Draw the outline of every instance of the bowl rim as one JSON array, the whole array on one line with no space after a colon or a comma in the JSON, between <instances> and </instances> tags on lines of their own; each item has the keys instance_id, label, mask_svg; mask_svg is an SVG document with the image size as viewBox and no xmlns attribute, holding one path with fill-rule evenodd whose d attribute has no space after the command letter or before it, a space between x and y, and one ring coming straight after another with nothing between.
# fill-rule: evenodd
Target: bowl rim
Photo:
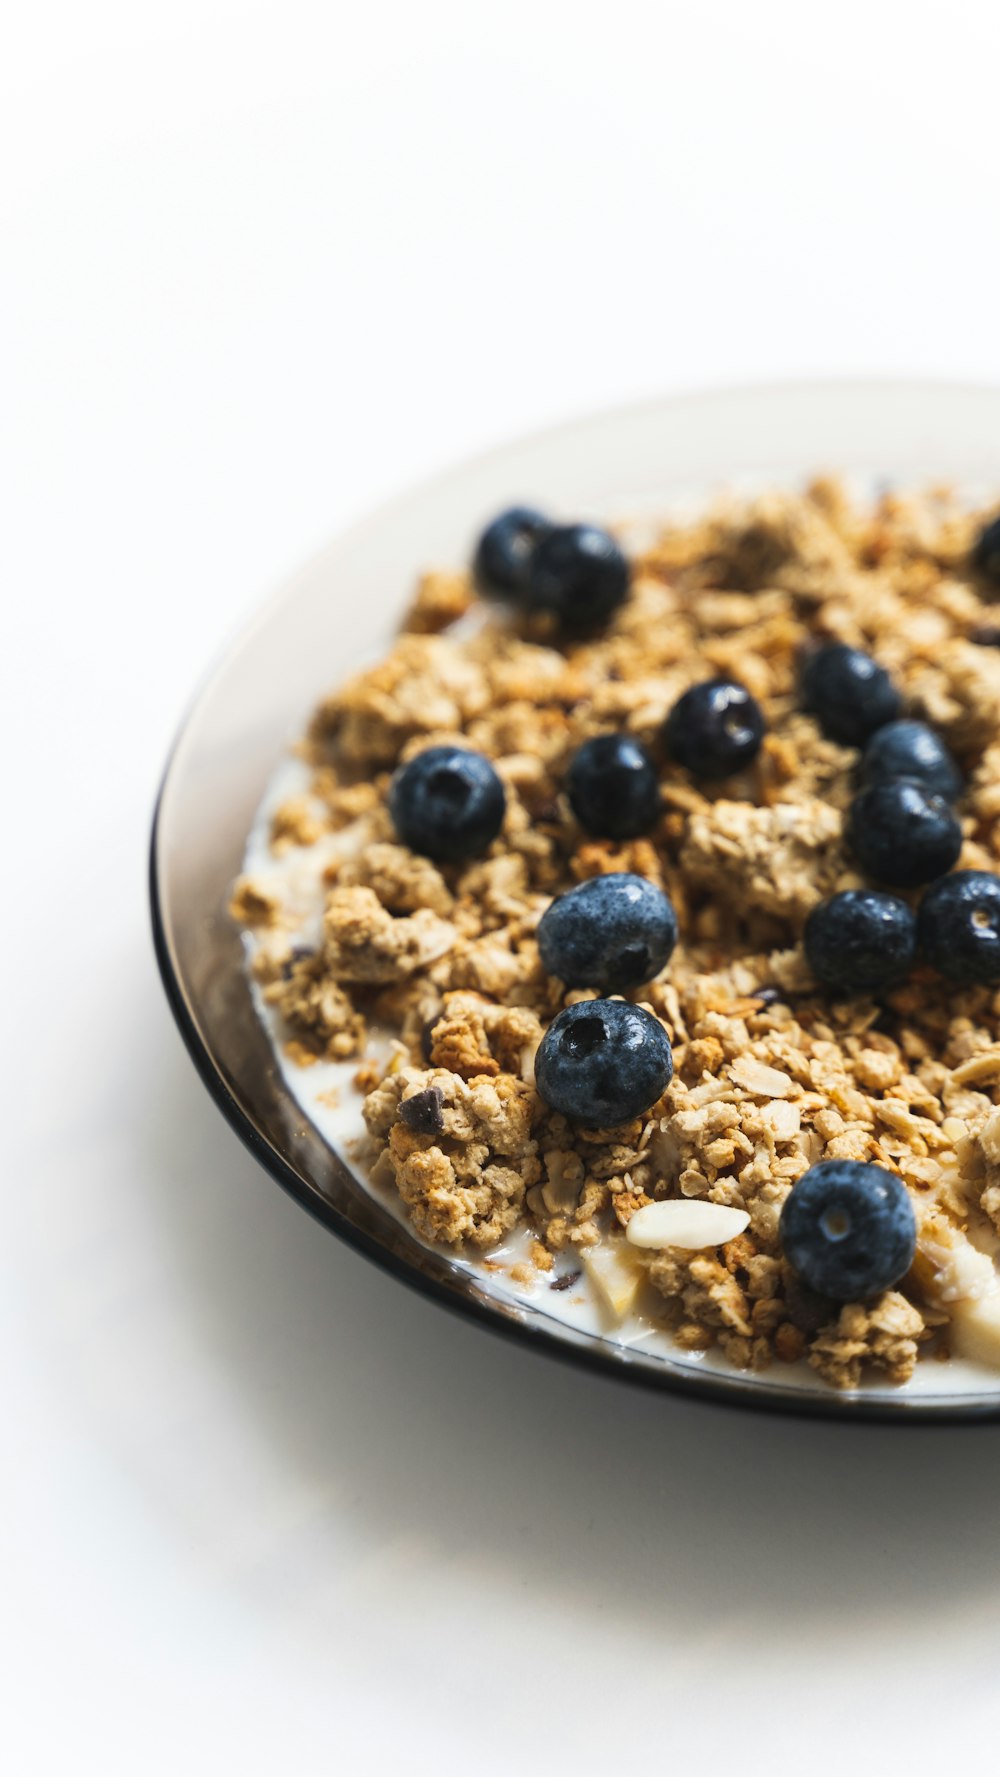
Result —
<instances>
[{"instance_id":1,"label":"bowl rim","mask_svg":"<svg viewBox=\"0 0 1000 1777\"><path fill-rule=\"evenodd\" d=\"M458 1292L356 1226L331 1203L307 1187L294 1168L261 1135L242 1108L198 1028L173 957L161 883L160 846L163 807L186 732L227 665L230 655L291 591L299 577L333 545L347 546L381 523L398 497L416 498L451 479L462 467L487 463L525 445L571 433L574 428L652 410L785 394L875 396L894 393L980 397L997 402L1000 384L931 377L859 377L750 380L666 393L631 402L611 403L506 438L499 443L461 457L394 491L340 530L258 604L219 651L190 698L170 744L155 799L148 852L148 893L154 951L165 995L179 1033L203 1085L233 1131L265 1170L307 1214L379 1269L444 1308L511 1342L582 1370L661 1394L744 1411L859 1425L967 1425L1000 1422L1000 1389L995 1400L905 1395L868 1397L861 1391L767 1390L721 1372L665 1366L661 1369L630 1364L615 1342L607 1339L578 1344L555 1334L548 1325L501 1314L485 1299Z\"/></svg>"}]
</instances>

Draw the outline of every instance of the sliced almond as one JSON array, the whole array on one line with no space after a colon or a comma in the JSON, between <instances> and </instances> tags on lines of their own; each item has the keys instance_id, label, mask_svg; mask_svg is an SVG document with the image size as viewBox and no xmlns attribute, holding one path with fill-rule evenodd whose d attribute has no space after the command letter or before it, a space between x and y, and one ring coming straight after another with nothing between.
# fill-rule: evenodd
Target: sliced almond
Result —
<instances>
[{"instance_id":1,"label":"sliced almond","mask_svg":"<svg viewBox=\"0 0 1000 1777\"><path fill-rule=\"evenodd\" d=\"M541 1194L546 1209L553 1215L569 1215L576 1209L584 1182L583 1168L571 1153L557 1153L547 1157L548 1178L541 1188Z\"/></svg>"},{"instance_id":2,"label":"sliced almond","mask_svg":"<svg viewBox=\"0 0 1000 1777\"><path fill-rule=\"evenodd\" d=\"M801 1118L798 1106L786 1101L776 1100L762 1106L759 1115L761 1123L775 1141L791 1141L800 1133Z\"/></svg>"},{"instance_id":3,"label":"sliced almond","mask_svg":"<svg viewBox=\"0 0 1000 1777\"><path fill-rule=\"evenodd\" d=\"M519 1061L521 1078L527 1084L533 1086L535 1082L535 1059L540 1042L540 1038L536 1041L530 1042L521 1050Z\"/></svg>"},{"instance_id":4,"label":"sliced almond","mask_svg":"<svg viewBox=\"0 0 1000 1777\"><path fill-rule=\"evenodd\" d=\"M1000 1165L1000 1107L996 1107L989 1115L978 1131L978 1141L987 1160L991 1165Z\"/></svg>"},{"instance_id":5,"label":"sliced almond","mask_svg":"<svg viewBox=\"0 0 1000 1777\"><path fill-rule=\"evenodd\" d=\"M631 1311L644 1276L644 1271L638 1257L621 1241L611 1244L604 1244L585 1250L581 1256L585 1274L598 1295L603 1305L614 1318L620 1321Z\"/></svg>"},{"instance_id":6,"label":"sliced almond","mask_svg":"<svg viewBox=\"0 0 1000 1777\"><path fill-rule=\"evenodd\" d=\"M746 1211L698 1199L674 1199L643 1205L629 1220L626 1232L628 1241L637 1246L655 1248L674 1246L691 1250L716 1247L738 1237L747 1227L751 1219Z\"/></svg>"},{"instance_id":7,"label":"sliced almond","mask_svg":"<svg viewBox=\"0 0 1000 1777\"><path fill-rule=\"evenodd\" d=\"M731 1079L745 1090L754 1096L769 1100L790 1097L796 1089L794 1081L787 1073L762 1062L750 1056L743 1056L732 1063L728 1071Z\"/></svg>"},{"instance_id":8,"label":"sliced almond","mask_svg":"<svg viewBox=\"0 0 1000 1777\"><path fill-rule=\"evenodd\" d=\"M973 1056L954 1070L952 1077L956 1083L968 1085L981 1083L1000 1077L1000 1046L995 1046Z\"/></svg>"}]
</instances>

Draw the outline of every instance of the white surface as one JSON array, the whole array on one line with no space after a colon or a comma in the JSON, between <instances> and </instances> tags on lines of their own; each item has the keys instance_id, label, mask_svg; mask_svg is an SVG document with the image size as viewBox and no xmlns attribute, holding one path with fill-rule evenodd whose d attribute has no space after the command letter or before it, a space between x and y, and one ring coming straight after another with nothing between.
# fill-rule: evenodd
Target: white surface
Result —
<instances>
[{"instance_id":1,"label":"white surface","mask_svg":"<svg viewBox=\"0 0 1000 1777\"><path fill-rule=\"evenodd\" d=\"M929 371L998 379L995 111L1000 21L991 5L684 5L402 5L37 3L6 12L0 79L4 522L5 970L6 1187L0 1261L0 1386L6 1435L0 1497L3 1767L19 1773L395 1770L442 1773L728 1767L752 1777L802 1761L821 1774L851 1760L931 1772L992 1732L1000 1590L994 1507L1000 1430L854 1433L681 1407L539 1363L411 1298L321 1235L240 1150L195 1081L155 983L143 908L145 827L161 757L194 679L256 596L352 514L404 480L507 432L652 388L805 371Z\"/></svg>"}]
</instances>

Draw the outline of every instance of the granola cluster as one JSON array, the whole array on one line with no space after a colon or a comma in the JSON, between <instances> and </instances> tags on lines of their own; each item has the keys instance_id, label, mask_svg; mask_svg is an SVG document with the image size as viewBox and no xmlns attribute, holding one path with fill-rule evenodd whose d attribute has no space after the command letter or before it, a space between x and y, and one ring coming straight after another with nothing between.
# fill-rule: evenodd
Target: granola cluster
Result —
<instances>
[{"instance_id":1,"label":"granola cluster","mask_svg":"<svg viewBox=\"0 0 1000 1777\"><path fill-rule=\"evenodd\" d=\"M981 1295L1000 1216L1000 992L983 986L958 993L921 968L884 1001L832 1001L812 982L799 942L807 914L822 897L861 884L842 837L858 756L824 739L797 692L802 650L810 638L862 645L893 673L909 712L930 720L966 769L961 868L1000 869L1000 655L983 592L968 565L977 519L945 491L863 507L826 479L805 491L721 504L694 523L672 525L634 556L632 595L599 637L567 642L540 620L483 609L464 574L425 575L394 651L323 702L301 747L310 787L275 813L271 849L314 871L324 898L320 940L303 946L294 914L269 879L240 880L232 907L256 935L254 971L298 1058L363 1056L368 1028L389 1026L397 1038L388 1070L363 1060L364 1114L378 1176L392 1181L421 1236L483 1254L520 1226L532 1231L532 1266L562 1282L566 1252L600 1279L608 1256L633 1279L615 1299L667 1326L685 1350L718 1346L731 1363L758 1368L805 1358L834 1387L854 1386L868 1370L905 1383L920 1354L947 1355L960 1301ZM553 895L599 872L636 871L663 886L676 906L682 940L660 977L631 996L662 1020L674 1046L675 1078L647 1115L617 1129L581 1130L547 1107L534 1090L533 1057L547 1025L564 1004L590 997L547 976L539 963L535 927ZM911 1191L919 1229L916 1264L897 1288L866 1304L836 1305L803 1291L783 1260L777 1234L781 1207L795 1180L817 1160L871 1160L899 1175ZM398 843L385 806L391 772L425 746L459 740L492 759L508 796L503 830L486 855L470 864L437 866ZM635 733L660 761L663 814L647 837L622 843L590 838L576 825L563 792L569 758L586 738L613 730ZM719 786L698 785L663 756L659 731L680 692L715 673L742 680L763 706L769 729L753 768ZM718 1251L633 1253L621 1233L639 1206L677 1194L746 1209L749 1229Z\"/></svg>"}]
</instances>

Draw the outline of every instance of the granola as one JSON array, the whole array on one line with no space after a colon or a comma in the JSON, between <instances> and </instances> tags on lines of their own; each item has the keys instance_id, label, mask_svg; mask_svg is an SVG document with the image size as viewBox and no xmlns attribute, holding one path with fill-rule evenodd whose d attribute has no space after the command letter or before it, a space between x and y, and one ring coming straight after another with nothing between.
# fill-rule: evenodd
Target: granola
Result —
<instances>
[{"instance_id":1,"label":"granola","mask_svg":"<svg viewBox=\"0 0 1000 1777\"><path fill-rule=\"evenodd\" d=\"M483 1255L524 1230L514 1281L569 1291L582 1267L612 1317L638 1314L667 1329L681 1351L719 1350L729 1364L756 1369L805 1362L830 1386L853 1389L868 1374L902 1385L922 1360L955 1352L1000 1364L1000 1313L991 1321L1000 1220L1000 989L953 987L920 966L888 996L834 1000L818 989L800 948L806 916L827 895L863 884L843 836L858 754L825 738L797 694L802 646L809 638L861 645L892 671L908 712L935 724L966 772L960 869L1000 870L1000 659L988 597L969 561L981 518L946 490L861 503L828 478L804 490L722 502L693 522L671 524L633 558L631 594L600 634L572 639L540 620L482 607L466 573L425 574L391 655L324 699L299 750L305 782L271 814L268 843L275 870L246 872L234 889L232 913L253 936L252 972L296 1062L355 1058L373 1176L397 1194L421 1237ZM567 990L541 967L535 929L552 896L594 875L631 870L663 886L676 908L682 940L658 978L629 995L663 1023L673 1045L675 1076L648 1113L614 1129L581 1129L544 1103L534 1087L534 1053L556 1014L593 991ZM785 1263L777 1232L782 1206L794 1184L817 1160L873 1160L906 1183L918 1223L917 1257L909 1274L872 1302L839 1304L809 1295ZM385 802L393 771L426 746L459 741L491 759L507 793L503 827L483 857L435 864L399 843ZM764 707L768 733L753 766L717 785L696 782L664 757L658 741L667 711L688 686L719 672L740 678ZM643 839L598 840L580 830L565 797L566 768L582 741L615 730L637 736L658 759L663 812ZM645 1204L680 1196L747 1212L746 1232L709 1251L627 1248L623 1230ZM278 861L313 877L320 920L283 901ZM395 1039L389 1059L372 1059L369 1038L388 1029Z\"/></svg>"}]
</instances>

